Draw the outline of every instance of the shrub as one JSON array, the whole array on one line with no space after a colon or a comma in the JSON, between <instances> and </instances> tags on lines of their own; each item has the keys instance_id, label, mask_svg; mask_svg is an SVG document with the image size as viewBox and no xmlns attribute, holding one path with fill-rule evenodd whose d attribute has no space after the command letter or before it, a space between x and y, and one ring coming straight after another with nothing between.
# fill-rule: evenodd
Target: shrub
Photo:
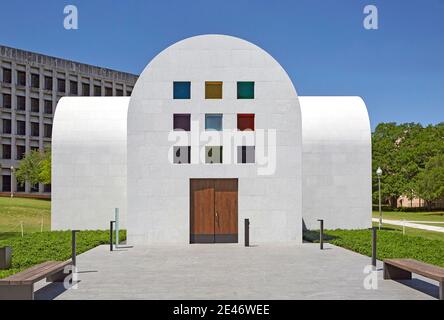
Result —
<instances>
[{"instance_id":1,"label":"shrub","mask_svg":"<svg viewBox=\"0 0 444 320\"><path fill-rule=\"evenodd\" d=\"M54 232L31 233L23 237L15 237L4 240L0 240L0 247L8 246L12 246L12 268L8 270L0 270L0 279L28 268L34 265L53 260L56 261L65 261L71 258L71 231L52 231ZM77 254L80 254L97 246L105 244L109 244L109 231L82 231L77 234ZM126 240L126 231L122 230L119 237L121 241Z\"/></svg>"}]
</instances>

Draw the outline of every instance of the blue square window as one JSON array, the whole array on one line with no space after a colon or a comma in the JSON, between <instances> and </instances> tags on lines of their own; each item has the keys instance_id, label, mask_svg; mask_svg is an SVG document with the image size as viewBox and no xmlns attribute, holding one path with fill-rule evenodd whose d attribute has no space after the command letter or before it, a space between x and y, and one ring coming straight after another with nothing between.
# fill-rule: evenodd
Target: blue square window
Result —
<instances>
[{"instance_id":1,"label":"blue square window","mask_svg":"<svg viewBox=\"0 0 444 320\"><path fill-rule=\"evenodd\" d=\"M222 114L206 114L205 117L205 130L222 131L223 126L222 121L223 117Z\"/></svg>"},{"instance_id":2,"label":"blue square window","mask_svg":"<svg viewBox=\"0 0 444 320\"><path fill-rule=\"evenodd\" d=\"M174 99L190 99L191 97L190 88L191 90L191 82L174 82L173 87L174 91L173 93Z\"/></svg>"}]
</instances>

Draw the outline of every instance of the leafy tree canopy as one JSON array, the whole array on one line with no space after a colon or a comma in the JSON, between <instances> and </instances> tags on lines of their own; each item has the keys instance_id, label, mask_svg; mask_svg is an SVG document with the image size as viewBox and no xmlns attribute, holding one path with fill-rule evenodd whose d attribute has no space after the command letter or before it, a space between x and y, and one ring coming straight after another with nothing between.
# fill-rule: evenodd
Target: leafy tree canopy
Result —
<instances>
[{"instance_id":1,"label":"leafy tree canopy","mask_svg":"<svg viewBox=\"0 0 444 320\"><path fill-rule=\"evenodd\" d=\"M381 191L383 198L388 200L392 206L396 206L396 201L399 196L405 195L411 198L419 195L418 186L419 178L425 179L425 175L419 176L420 173L425 170L428 162L433 158L444 153L444 123L424 127L420 124L412 123L399 124L393 123L381 123L376 128L372 136L373 162L373 198L377 200L377 178L375 171L379 166L384 171L381 180Z\"/></svg>"}]
</instances>

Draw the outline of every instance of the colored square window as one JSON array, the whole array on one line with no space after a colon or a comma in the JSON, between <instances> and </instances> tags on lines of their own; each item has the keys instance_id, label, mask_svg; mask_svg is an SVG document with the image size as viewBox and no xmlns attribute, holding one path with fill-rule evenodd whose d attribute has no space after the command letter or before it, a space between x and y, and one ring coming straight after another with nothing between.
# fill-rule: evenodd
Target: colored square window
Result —
<instances>
[{"instance_id":1,"label":"colored square window","mask_svg":"<svg viewBox=\"0 0 444 320\"><path fill-rule=\"evenodd\" d=\"M190 89L191 91L191 82L174 82L173 85L173 95L174 99L189 99L191 98L191 94Z\"/></svg>"},{"instance_id":2,"label":"colored square window","mask_svg":"<svg viewBox=\"0 0 444 320\"><path fill-rule=\"evenodd\" d=\"M205 117L205 130L222 131L223 125L223 115L221 114L206 114Z\"/></svg>"},{"instance_id":3,"label":"colored square window","mask_svg":"<svg viewBox=\"0 0 444 320\"><path fill-rule=\"evenodd\" d=\"M240 99L254 99L254 82L237 82L237 98Z\"/></svg>"},{"instance_id":4,"label":"colored square window","mask_svg":"<svg viewBox=\"0 0 444 320\"><path fill-rule=\"evenodd\" d=\"M246 131L249 130L254 131L255 129L255 115L253 114L238 114L237 117L237 124L238 130L242 131Z\"/></svg>"},{"instance_id":5,"label":"colored square window","mask_svg":"<svg viewBox=\"0 0 444 320\"><path fill-rule=\"evenodd\" d=\"M205 162L208 164L213 164L222 163L222 146L207 146L205 149L206 153L206 157Z\"/></svg>"},{"instance_id":6,"label":"colored square window","mask_svg":"<svg viewBox=\"0 0 444 320\"><path fill-rule=\"evenodd\" d=\"M223 82L205 82L205 99L222 99L222 88Z\"/></svg>"},{"instance_id":7,"label":"colored square window","mask_svg":"<svg viewBox=\"0 0 444 320\"><path fill-rule=\"evenodd\" d=\"M173 129L175 130L190 131L190 119L191 115L189 114L174 114L173 117Z\"/></svg>"},{"instance_id":8,"label":"colored square window","mask_svg":"<svg viewBox=\"0 0 444 320\"><path fill-rule=\"evenodd\" d=\"M244 163L242 164L249 163L255 163L255 147L253 146L238 146L237 151L237 157L238 163Z\"/></svg>"},{"instance_id":9,"label":"colored square window","mask_svg":"<svg viewBox=\"0 0 444 320\"><path fill-rule=\"evenodd\" d=\"M174 164L187 164L191 163L191 146L175 146L173 150L174 154L173 157L174 161Z\"/></svg>"}]
</instances>

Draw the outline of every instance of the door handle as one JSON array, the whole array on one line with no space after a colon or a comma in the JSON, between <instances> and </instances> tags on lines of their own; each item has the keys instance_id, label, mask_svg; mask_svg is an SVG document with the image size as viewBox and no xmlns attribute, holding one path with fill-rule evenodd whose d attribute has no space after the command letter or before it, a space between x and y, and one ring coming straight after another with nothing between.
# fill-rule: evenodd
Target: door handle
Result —
<instances>
[{"instance_id":1,"label":"door handle","mask_svg":"<svg viewBox=\"0 0 444 320\"><path fill-rule=\"evenodd\" d=\"M217 220L217 224L219 227L219 216L217 211L216 210L215 215Z\"/></svg>"}]
</instances>

